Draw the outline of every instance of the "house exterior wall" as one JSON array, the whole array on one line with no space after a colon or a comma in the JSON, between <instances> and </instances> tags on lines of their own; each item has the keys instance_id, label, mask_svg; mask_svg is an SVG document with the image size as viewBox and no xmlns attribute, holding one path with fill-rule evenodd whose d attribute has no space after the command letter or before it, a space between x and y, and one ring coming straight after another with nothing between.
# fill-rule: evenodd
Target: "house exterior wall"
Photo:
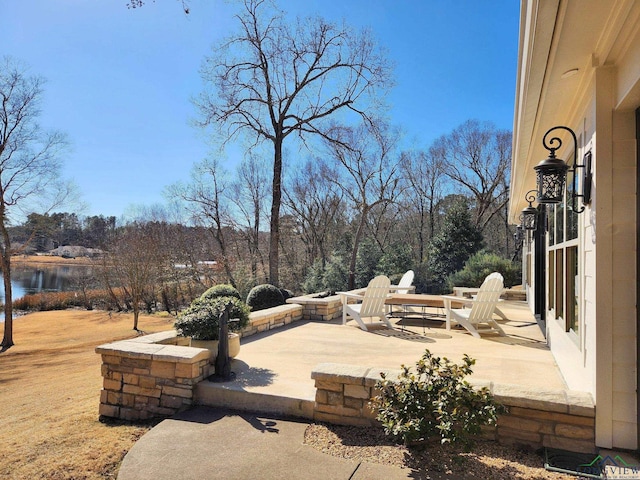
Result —
<instances>
[{"instance_id":1,"label":"house exterior wall","mask_svg":"<svg viewBox=\"0 0 640 480\"><path fill-rule=\"evenodd\" d=\"M636 430L637 424L636 401L636 264L636 168L635 113L631 111L613 112L612 147L612 270L612 324L611 329L613 353L610 373L612 392L612 444L636 449Z\"/></svg>"},{"instance_id":2,"label":"house exterior wall","mask_svg":"<svg viewBox=\"0 0 640 480\"><path fill-rule=\"evenodd\" d=\"M593 175L592 202L578 218L578 249L579 335L568 330L565 320L550 307L546 313L547 341L570 389L591 392L596 402L596 445L600 447L638 449L637 374L637 294L636 247L639 233L636 214L638 167L635 109L640 108L640 3L628 0L610 3L587 0L580 4L559 0L522 0L521 45L514 130L514 150L512 192L516 195L510 205L510 217L516 219L523 202L520 198L534 180L533 167L542 157L538 144L547 129L557 125L567 125L578 135L578 164L582 163L583 154L591 149ZM539 21L553 16L555 20L553 33ZM535 290L532 276L527 276L526 290L531 295ZM558 156L567 159L572 150L564 145ZM575 67L579 74L571 79L562 74ZM534 261L525 256L526 268L532 270ZM545 261L548 268L550 260L548 246ZM552 305L547 284L547 305Z\"/></svg>"},{"instance_id":3,"label":"house exterior wall","mask_svg":"<svg viewBox=\"0 0 640 480\"><path fill-rule=\"evenodd\" d=\"M637 424L636 401L636 247L636 163L635 112L630 110L614 111L617 69L611 67L594 68L594 77L583 114L578 116L572 128L581 139L579 160L587 150L593 151L593 174L592 203L579 218L580 283L582 319L580 337L576 339L567 334L563 318L556 318L553 309L547 313L547 340L570 389L590 392L596 400L598 414L596 420L596 443L601 447L637 448L636 432Z\"/></svg>"}]
</instances>

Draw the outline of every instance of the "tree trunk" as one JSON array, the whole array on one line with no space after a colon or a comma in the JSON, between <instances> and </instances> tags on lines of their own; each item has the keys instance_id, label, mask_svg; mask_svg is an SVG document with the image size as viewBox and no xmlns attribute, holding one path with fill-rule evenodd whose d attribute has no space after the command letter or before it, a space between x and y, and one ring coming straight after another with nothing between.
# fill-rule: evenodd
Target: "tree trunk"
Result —
<instances>
[{"instance_id":1,"label":"tree trunk","mask_svg":"<svg viewBox=\"0 0 640 480\"><path fill-rule=\"evenodd\" d=\"M0 260L3 274L4 286L4 296L5 300L4 305L4 312L5 316L4 325L4 334L2 342L0 345L2 350L5 350L14 345L13 338L12 298L11 274L10 255L10 248L6 242L5 247L2 252Z\"/></svg>"},{"instance_id":2,"label":"tree trunk","mask_svg":"<svg viewBox=\"0 0 640 480\"><path fill-rule=\"evenodd\" d=\"M282 190L281 187L282 165L282 139L277 137L274 143L274 162L272 192L272 199L270 227L269 264L269 281L272 285L279 286L279 220Z\"/></svg>"},{"instance_id":3,"label":"tree trunk","mask_svg":"<svg viewBox=\"0 0 640 480\"><path fill-rule=\"evenodd\" d=\"M2 220L0 223L0 230L2 237L2 246L0 250L0 268L2 269L4 289L4 312L5 316L4 325L4 333L2 342L0 345L0 350L5 350L14 345L13 338L12 294L11 277L11 242L6 225L4 203L2 203L2 210L1 214Z\"/></svg>"},{"instance_id":4,"label":"tree trunk","mask_svg":"<svg viewBox=\"0 0 640 480\"><path fill-rule=\"evenodd\" d=\"M140 302L142 299L142 295L138 293L134 293L134 289L132 289L131 295L132 305L131 305L133 312L133 330L138 331L138 323L140 308Z\"/></svg>"},{"instance_id":5,"label":"tree trunk","mask_svg":"<svg viewBox=\"0 0 640 480\"><path fill-rule=\"evenodd\" d=\"M351 258L349 269L348 286L348 290L353 290L355 287L355 276L356 262L359 245L364 229L366 221L366 216L369 209L363 209L357 231L355 236L354 241Z\"/></svg>"}]
</instances>

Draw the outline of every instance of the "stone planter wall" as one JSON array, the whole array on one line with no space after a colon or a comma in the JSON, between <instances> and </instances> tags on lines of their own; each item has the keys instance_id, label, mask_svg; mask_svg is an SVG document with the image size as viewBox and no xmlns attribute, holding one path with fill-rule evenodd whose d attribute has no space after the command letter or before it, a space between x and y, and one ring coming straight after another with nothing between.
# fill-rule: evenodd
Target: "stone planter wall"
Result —
<instances>
[{"instance_id":1,"label":"stone planter wall","mask_svg":"<svg viewBox=\"0 0 640 480\"><path fill-rule=\"evenodd\" d=\"M282 327L296 321L303 319L303 306L294 304L287 304L250 313L249 325L243 329L241 333L242 337L249 336L258 333Z\"/></svg>"},{"instance_id":2,"label":"stone planter wall","mask_svg":"<svg viewBox=\"0 0 640 480\"><path fill-rule=\"evenodd\" d=\"M330 321L342 317L342 303L339 295L334 295L322 298L315 298L309 294L308 296L301 296L287 299L287 303L292 304L297 304L302 306L302 319L316 321Z\"/></svg>"},{"instance_id":3,"label":"stone planter wall","mask_svg":"<svg viewBox=\"0 0 640 480\"><path fill-rule=\"evenodd\" d=\"M102 356L103 389L101 389L99 415L130 421L144 420L156 417L170 416L189 407L192 403L194 386L212 373L213 366L209 362L209 351L205 349L187 347L189 339L177 337L175 331L168 331L103 345L96 348L96 352Z\"/></svg>"},{"instance_id":4,"label":"stone planter wall","mask_svg":"<svg viewBox=\"0 0 640 480\"><path fill-rule=\"evenodd\" d=\"M497 427L485 429L485 437L503 444L515 445L535 450L541 447L548 447L588 453L595 453L595 408L591 397L588 393L567 391L548 391L544 392L529 390L523 387L510 385L495 385L489 382L471 382L479 387L486 386L491 389L497 401L508 407L510 413L500 416ZM317 388L313 420L337 424L365 426L379 425L375 418L375 413L369 408L369 401L375 394L375 384L380 378L379 373L384 370L388 378L396 378L400 371L339 364L324 363L317 366L311 374Z\"/></svg>"},{"instance_id":5,"label":"stone planter wall","mask_svg":"<svg viewBox=\"0 0 640 480\"><path fill-rule=\"evenodd\" d=\"M207 349L189 347L189 338L177 337L176 332L172 330L102 345L96 348L96 352L102 356L102 367L103 387L101 391L99 413L102 416L131 421L170 416L191 406L194 398L194 389L197 383L214 373L214 367L209 362L210 353ZM302 319L302 305L284 305L251 313L249 325L241 332L242 337L281 327Z\"/></svg>"}]
</instances>

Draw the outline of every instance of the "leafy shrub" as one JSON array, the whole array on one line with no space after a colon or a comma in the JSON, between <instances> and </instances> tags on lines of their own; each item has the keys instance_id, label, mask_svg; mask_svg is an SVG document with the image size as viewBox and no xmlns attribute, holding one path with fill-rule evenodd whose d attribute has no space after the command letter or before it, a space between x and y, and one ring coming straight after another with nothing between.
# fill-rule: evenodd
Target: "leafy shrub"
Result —
<instances>
[{"instance_id":1,"label":"leafy shrub","mask_svg":"<svg viewBox=\"0 0 640 480\"><path fill-rule=\"evenodd\" d=\"M257 311L281 305L285 303L282 293L278 287L270 284L261 284L263 285L258 285L252 288L247 297L246 303L251 307L252 311Z\"/></svg>"},{"instance_id":2,"label":"leafy shrub","mask_svg":"<svg viewBox=\"0 0 640 480\"><path fill-rule=\"evenodd\" d=\"M42 311L61 310L76 307L81 307L90 310L94 308L107 309L113 309L114 307L111 297L106 290L88 290L85 292L75 292L71 291L57 292L44 292L26 295L12 301L13 308L17 310L32 311ZM120 293L122 289L116 289L116 296Z\"/></svg>"},{"instance_id":3,"label":"leafy shrub","mask_svg":"<svg viewBox=\"0 0 640 480\"><path fill-rule=\"evenodd\" d=\"M304 281L302 284L302 288L305 293L312 293L324 291L332 292L346 290L348 274L345 261L340 255L332 255L323 268L321 260L317 260L308 271Z\"/></svg>"},{"instance_id":4,"label":"leafy shrub","mask_svg":"<svg viewBox=\"0 0 640 480\"><path fill-rule=\"evenodd\" d=\"M481 251L471 256L465 264L463 269L453 274L449 277L447 282L449 287L457 286L480 287L486 276L494 272L498 272L503 275L505 287L510 287L521 283L521 264L501 257L493 253L489 253L485 251Z\"/></svg>"},{"instance_id":5,"label":"leafy shrub","mask_svg":"<svg viewBox=\"0 0 640 480\"><path fill-rule=\"evenodd\" d=\"M232 297L236 298L240 300L241 298L239 291L236 288L229 284L219 284L212 287L207 290L201 295L201 299L211 299L219 297Z\"/></svg>"},{"instance_id":6,"label":"leafy shrub","mask_svg":"<svg viewBox=\"0 0 640 480\"><path fill-rule=\"evenodd\" d=\"M471 367L476 362L465 354L461 365L454 364L446 358L440 359L427 350L417 363L414 370L402 365L402 371L397 380L388 380L384 374L376 386L380 393L371 401L378 412L376 417L382 424L387 435L391 435L409 445L439 436L441 443L456 442L469 443L472 435L480 434L482 425L496 424L498 414L505 412L505 408L495 402L491 393L486 387L476 391L463 378L472 373Z\"/></svg>"},{"instance_id":7,"label":"leafy shrub","mask_svg":"<svg viewBox=\"0 0 640 480\"><path fill-rule=\"evenodd\" d=\"M445 290L447 278L452 274L462 269L469 257L483 248L483 239L481 231L472 221L469 211L469 205L467 199L457 199L447 212L444 218L442 227L438 234L431 239L428 249L428 260L434 288L440 287L438 293Z\"/></svg>"},{"instance_id":8,"label":"leafy shrub","mask_svg":"<svg viewBox=\"0 0 640 480\"><path fill-rule=\"evenodd\" d=\"M411 248L408 243L399 242L389 246L386 251L381 257L376 268L376 275L385 275L389 277L393 283L397 283L405 272L410 269L413 269L413 264Z\"/></svg>"},{"instance_id":9,"label":"leafy shrub","mask_svg":"<svg viewBox=\"0 0 640 480\"><path fill-rule=\"evenodd\" d=\"M228 305L229 307L229 319L239 319L239 322L229 322L229 331L239 331L246 327L249 321L249 308L245 303L234 297L227 297L203 298L202 297L193 301L191 305L185 310L179 314L174 326L179 336L190 337L196 340L219 340L219 317Z\"/></svg>"},{"instance_id":10,"label":"leafy shrub","mask_svg":"<svg viewBox=\"0 0 640 480\"><path fill-rule=\"evenodd\" d=\"M286 300L290 298L294 297L294 293L290 290L282 288L280 288L280 291L282 295L285 302L286 304Z\"/></svg>"}]
</instances>

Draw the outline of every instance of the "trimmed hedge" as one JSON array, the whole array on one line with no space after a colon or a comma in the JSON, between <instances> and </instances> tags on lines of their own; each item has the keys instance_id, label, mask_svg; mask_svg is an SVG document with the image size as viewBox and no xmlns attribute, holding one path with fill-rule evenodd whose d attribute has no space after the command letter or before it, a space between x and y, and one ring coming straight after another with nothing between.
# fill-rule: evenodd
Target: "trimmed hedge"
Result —
<instances>
[{"instance_id":1,"label":"trimmed hedge","mask_svg":"<svg viewBox=\"0 0 640 480\"><path fill-rule=\"evenodd\" d=\"M234 297L241 301L241 297L239 292L236 288L229 284L219 284L210 288L203 293L200 298L204 300L205 299L211 299L221 297Z\"/></svg>"},{"instance_id":2,"label":"trimmed hedge","mask_svg":"<svg viewBox=\"0 0 640 480\"><path fill-rule=\"evenodd\" d=\"M247 297L246 303L251 307L252 311L256 311L265 309L285 304L284 296L279 288L270 284L261 284L263 285L258 285L252 288Z\"/></svg>"},{"instance_id":3,"label":"trimmed hedge","mask_svg":"<svg viewBox=\"0 0 640 480\"><path fill-rule=\"evenodd\" d=\"M196 340L219 340L219 317L228 305L229 307L229 319L239 319L239 322L230 322L228 325L229 331L240 331L249 324L249 308L245 303L234 297L217 297L209 299L196 299L187 309L180 313L174 326L179 336L190 337Z\"/></svg>"}]
</instances>

